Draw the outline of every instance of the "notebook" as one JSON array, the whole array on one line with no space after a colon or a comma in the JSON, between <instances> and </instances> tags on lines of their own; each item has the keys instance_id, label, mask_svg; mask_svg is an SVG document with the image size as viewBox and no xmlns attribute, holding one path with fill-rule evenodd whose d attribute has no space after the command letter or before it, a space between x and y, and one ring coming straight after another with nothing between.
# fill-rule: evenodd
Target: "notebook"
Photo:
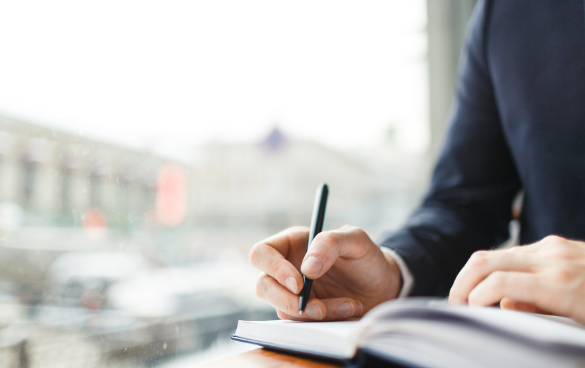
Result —
<instances>
[{"instance_id":1,"label":"notebook","mask_svg":"<svg viewBox=\"0 0 585 368\"><path fill-rule=\"evenodd\" d=\"M236 332L232 336L233 340L260 345L268 348L340 361L347 366L360 366L368 355L407 366L418 367L585 367L585 327L567 318L538 315L499 309L461 306L449 306L444 302L430 299L410 298L386 302L371 310L360 320L333 322L257 321L239 321Z\"/></svg>"}]
</instances>

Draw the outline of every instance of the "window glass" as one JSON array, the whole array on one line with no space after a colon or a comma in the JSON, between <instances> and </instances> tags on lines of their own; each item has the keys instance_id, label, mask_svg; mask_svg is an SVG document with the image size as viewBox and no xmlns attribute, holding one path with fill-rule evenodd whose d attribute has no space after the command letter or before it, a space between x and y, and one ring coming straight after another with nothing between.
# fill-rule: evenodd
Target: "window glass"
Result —
<instances>
[{"instance_id":1,"label":"window glass","mask_svg":"<svg viewBox=\"0 0 585 368\"><path fill-rule=\"evenodd\" d=\"M316 186L323 181L331 188L325 230L351 224L364 228L372 238L400 226L424 189L429 144L426 21L425 1L202 1L24 1L0 3L0 276L0 339L7 342L0 350L0 359L6 367L184 367L251 348L228 340L239 319L276 319L275 311L255 297L256 270L248 264L248 252L255 243L291 225L309 225Z\"/></svg>"}]
</instances>

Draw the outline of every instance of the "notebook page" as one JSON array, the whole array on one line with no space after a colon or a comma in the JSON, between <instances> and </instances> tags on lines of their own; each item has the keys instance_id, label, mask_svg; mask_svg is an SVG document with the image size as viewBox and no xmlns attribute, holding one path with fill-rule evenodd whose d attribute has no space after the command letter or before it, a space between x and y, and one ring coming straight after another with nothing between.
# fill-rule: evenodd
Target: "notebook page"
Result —
<instances>
[{"instance_id":1,"label":"notebook page","mask_svg":"<svg viewBox=\"0 0 585 368\"><path fill-rule=\"evenodd\" d=\"M435 306L429 307L429 299L413 299L400 302L391 302L382 304L369 312L363 320L364 325L368 326L363 333L384 328L380 322L398 319L412 319L446 321L468 323L470 328L495 332L515 338L520 338L525 341L554 346L561 346L585 349L585 327L575 322L565 318L544 316L495 308L456 306Z\"/></svg>"},{"instance_id":2,"label":"notebook page","mask_svg":"<svg viewBox=\"0 0 585 368\"><path fill-rule=\"evenodd\" d=\"M552 345L562 345L585 349L585 327L569 322L561 323L552 319L533 314L499 309L495 308L463 307L451 307L445 309L453 313L465 317L488 326L502 330L518 337L523 337L527 340L530 340Z\"/></svg>"},{"instance_id":3,"label":"notebook page","mask_svg":"<svg viewBox=\"0 0 585 368\"><path fill-rule=\"evenodd\" d=\"M237 329L235 333L236 336L260 342L269 343L294 350L310 352L317 354L335 356L343 358L350 358L354 356L356 351L356 345L351 341L351 337L354 327L360 322L356 321L328 322L307 322L285 321L278 320L276 321L239 321Z\"/></svg>"},{"instance_id":4,"label":"notebook page","mask_svg":"<svg viewBox=\"0 0 585 368\"><path fill-rule=\"evenodd\" d=\"M562 349L538 349L531 345L518 340L503 338L499 335L488 333L479 329L471 329L464 324L431 320L418 320L401 319L386 322L389 332L371 336L361 343L363 347L380 355L416 366L426 366L450 368L495 367L503 368L532 367L578 368L585 365L585 355L572 354Z\"/></svg>"}]
</instances>

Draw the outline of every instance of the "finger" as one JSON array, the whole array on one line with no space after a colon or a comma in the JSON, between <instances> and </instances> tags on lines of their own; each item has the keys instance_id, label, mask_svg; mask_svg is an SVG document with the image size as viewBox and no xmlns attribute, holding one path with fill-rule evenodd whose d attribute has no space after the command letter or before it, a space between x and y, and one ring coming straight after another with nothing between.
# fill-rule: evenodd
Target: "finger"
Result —
<instances>
[{"instance_id":1,"label":"finger","mask_svg":"<svg viewBox=\"0 0 585 368\"><path fill-rule=\"evenodd\" d=\"M281 285L286 287L291 292L295 294L299 293L302 288L303 280L299 271L280 253L275 249L267 244L259 243L253 249L250 256L250 260L253 266L259 269L277 281Z\"/></svg>"},{"instance_id":2,"label":"finger","mask_svg":"<svg viewBox=\"0 0 585 368\"><path fill-rule=\"evenodd\" d=\"M547 312L537 307L535 304L513 300L505 297L500 302L500 307L503 309L519 311L531 313L548 314Z\"/></svg>"},{"instance_id":3,"label":"finger","mask_svg":"<svg viewBox=\"0 0 585 368\"><path fill-rule=\"evenodd\" d=\"M281 253L292 262L296 267L300 267L302 259L306 253L309 234L309 228L305 226L297 226L286 229L278 234L268 239L267 245L268 244L280 251L281 244L286 243L288 246L287 253Z\"/></svg>"},{"instance_id":4,"label":"finger","mask_svg":"<svg viewBox=\"0 0 585 368\"><path fill-rule=\"evenodd\" d=\"M303 248L307 242L308 232L304 229L296 228L281 233L255 245L250 252L250 263L255 267L272 277L295 294L299 293L302 288L303 282L302 276L298 270L286 257L290 252L292 248L297 248L302 244Z\"/></svg>"},{"instance_id":5,"label":"finger","mask_svg":"<svg viewBox=\"0 0 585 368\"><path fill-rule=\"evenodd\" d=\"M449 294L449 304L459 304L467 302L469 294L478 284L495 271L516 271L533 272L540 263L538 259L531 254L509 250L501 250L497 251L480 251L473 254L456 278Z\"/></svg>"},{"instance_id":6,"label":"finger","mask_svg":"<svg viewBox=\"0 0 585 368\"><path fill-rule=\"evenodd\" d=\"M330 299L324 299L320 300L324 303L326 309L325 314L324 320L341 320L351 318L361 317L364 313L364 308L363 304L359 301L355 299L349 298L334 298Z\"/></svg>"},{"instance_id":7,"label":"finger","mask_svg":"<svg viewBox=\"0 0 585 368\"><path fill-rule=\"evenodd\" d=\"M298 314L294 315L290 315L281 311L277 310L276 311L278 318L284 320L304 321L315 321L312 319L307 318L303 318Z\"/></svg>"},{"instance_id":8,"label":"finger","mask_svg":"<svg viewBox=\"0 0 585 368\"><path fill-rule=\"evenodd\" d=\"M563 293L561 288L555 287L538 274L518 272L506 272L498 271L493 273L478 285L469 295L469 305L484 306L495 304L505 298L514 300L516 302L533 304L539 310L544 310L559 315L570 316L575 296L568 293Z\"/></svg>"},{"instance_id":9,"label":"finger","mask_svg":"<svg viewBox=\"0 0 585 368\"><path fill-rule=\"evenodd\" d=\"M571 250L575 252L583 253L583 247L574 246L580 242L573 241L554 235L550 235L537 242L527 245L519 246L515 246L509 250L522 253L537 253L545 251L553 251L561 249L567 250Z\"/></svg>"},{"instance_id":10,"label":"finger","mask_svg":"<svg viewBox=\"0 0 585 368\"><path fill-rule=\"evenodd\" d=\"M300 259L298 259L298 265L300 268L300 262L305 254L306 252L309 233L308 227L296 226L284 230L256 244L252 249L253 250L260 244L265 244L275 249L294 264L296 263L291 259L300 255Z\"/></svg>"},{"instance_id":11,"label":"finger","mask_svg":"<svg viewBox=\"0 0 585 368\"><path fill-rule=\"evenodd\" d=\"M327 272L339 257L358 258L371 248L377 248L364 231L358 228L349 226L345 226L340 229L331 231L323 232L317 235L312 242L309 248L301 266L301 272L306 276L312 279L317 279Z\"/></svg>"},{"instance_id":12,"label":"finger","mask_svg":"<svg viewBox=\"0 0 585 368\"><path fill-rule=\"evenodd\" d=\"M326 314L326 308L324 303L320 300L315 298L309 299L305 312L302 316L299 313L299 297L291 292L280 284L273 278L268 275L264 274L259 277L257 282L256 291L257 296L271 305L278 311L280 311L290 316L297 316L306 320L322 320Z\"/></svg>"},{"instance_id":13,"label":"finger","mask_svg":"<svg viewBox=\"0 0 585 368\"><path fill-rule=\"evenodd\" d=\"M336 298L334 299L327 299L321 300L326 306L325 316L321 321L341 320L363 316L364 312L364 308L362 303L356 300L349 298ZM305 318L307 313L293 315L277 310L277 316L281 319L300 321L309 321L315 319Z\"/></svg>"}]
</instances>

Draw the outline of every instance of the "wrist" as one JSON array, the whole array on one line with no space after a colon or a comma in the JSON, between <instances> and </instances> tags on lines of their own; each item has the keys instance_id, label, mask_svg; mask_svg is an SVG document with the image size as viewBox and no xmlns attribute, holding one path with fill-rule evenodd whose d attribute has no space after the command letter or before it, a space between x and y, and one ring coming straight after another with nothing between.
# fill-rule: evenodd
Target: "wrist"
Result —
<instances>
[{"instance_id":1,"label":"wrist","mask_svg":"<svg viewBox=\"0 0 585 368\"><path fill-rule=\"evenodd\" d=\"M403 280L401 272L399 267L396 261L392 255L388 252L384 251L384 248L380 248L382 249L382 253L389 267L390 273L390 289L391 291L389 295L388 300L397 298L403 286Z\"/></svg>"}]
</instances>

